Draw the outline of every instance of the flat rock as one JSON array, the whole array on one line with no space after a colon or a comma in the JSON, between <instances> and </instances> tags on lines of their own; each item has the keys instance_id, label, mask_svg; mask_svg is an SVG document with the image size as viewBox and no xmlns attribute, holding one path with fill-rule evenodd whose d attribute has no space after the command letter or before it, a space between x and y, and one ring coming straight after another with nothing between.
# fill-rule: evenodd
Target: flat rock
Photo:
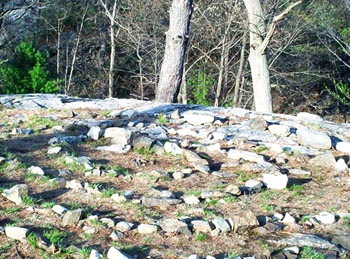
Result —
<instances>
[{"instance_id":1,"label":"flat rock","mask_svg":"<svg viewBox=\"0 0 350 259\"><path fill-rule=\"evenodd\" d=\"M192 195L190 196L188 196L184 198L184 202L189 205L196 205L200 203L200 201L196 196Z\"/></svg>"},{"instance_id":2,"label":"flat rock","mask_svg":"<svg viewBox=\"0 0 350 259\"><path fill-rule=\"evenodd\" d=\"M131 146L135 149L144 149L148 150L151 148L155 141L154 139L145 134L142 134L138 133L140 134L135 134L131 141Z\"/></svg>"},{"instance_id":3,"label":"flat rock","mask_svg":"<svg viewBox=\"0 0 350 259\"><path fill-rule=\"evenodd\" d=\"M320 222L322 224L332 224L336 222L336 218L335 215L327 212L321 212L320 214L315 216L316 220Z\"/></svg>"},{"instance_id":4,"label":"flat rock","mask_svg":"<svg viewBox=\"0 0 350 259\"><path fill-rule=\"evenodd\" d=\"M230 231L231 229L230 225L227 222L224 218L220 217L215 217L212 222L218 230L219 229L221 232L225 233Z\"/></svg>"},{"instance_id":5,"label":"flat rock","mask_svg":"<svg viewBox=\"0 0 350 259\"><path fill-rule=\"evenodd\" d=\"M12 227L8 226L10 227L5 227L5 233L7 237L17 240L25 240L28 232L29 230L25 228L21 227Z\"/></svg>"},{"instance_id":6,"label":"flat rock","mask_svg":"<svg viewBox=\"0 0 350 259\"><path fill-rule=\"evenodd\" d=\"M336 150L340 151L341 152L350 154L350 142L338 142L336 145Z\"/></svg>"},{"instance_id":7,"label":"flat rock","mask_svg":"<svg viewBox=\"0 0 350 259\"><path fill-rule=\"evenodd\" d=\"M250 229L259 226L259 223L254 213L253 212L248 210L249 211L244 211L239 213L230 215L228 218L234 232L237 233L242 233L249 230Z\"/></svg>"},{"instance_id":8,"label":"flat rock","mask_svg":"<svg viewBox=\"0 0 350 259\"><path fill-rule=\"evenodd\" d=\"M103 255L100 254L97 250L93 249L92 249L89 256L89 259L103 259Z\"/></svg>"},{"instance_id":9,"label":"flat rock","mask_svg":"<svg viewBox=\"0 0 350 259\"><path fill-rule=\"evenodd\" d=\"M69 210L61 205L56 204L56 205L53 206L52 209L54 212L60 215L62 215Z\"/></svg>"},{"instance_id":10,"label":"flat rock","mask_svg":"<svg viewBox=\"0 0 350 259\"><path fill-rule=\"evenodd\" d=\"M338 159L338 160L335 165L335 170L338 172L345 172L349 170L347 169L349 169L347 164L343 158L342 158Z\"/></svg>"},{"instance_id":11,"label":"flat rock","mask_svg":"<svg viewBox=\"0 0 350 259\"><path fill-rule=\"evenodd\" d=\"M111 138L112 144L115 144L123 146L130 144L132 133L131 131L125 128L117 127L110 127L105 130L104 135L105 138Z\"/></svg>"},{"instance_id":12,"label":"flat rock","mask_svg":"<svg viewBox=\"0 0 350 259\"><path fill-rule=\"evenodd\" d=\"M182 114L184 118L185 121L193 125L197 125L195 126L206 124L210 124L214 122L214 116L212 113L204 111L187 111Z\"/></svg>"},{"instance_id":13,"label":"flat rock","mask_svg":"<svg viewBox=\"0 0 350 259\"><path fill-rule=\"evenodd\" d=\"M93 140L97 140L101 137L103 133L102 129L98 126L95 126L91 127L87 134L87 137Z\"/></svg>"},{"instance_id":14,"label":"flat rock","mask_svg":"<svg viewBox=\"0 0 350 259\"><path fill-rule=\"evenodd\" d=\"M25 184L18 184L9 189L5 189L2 193L2 195L8 199L13 202L17 205L22 205L23 203L22 197L28 195L28 186Z\"/></svg>"},{"instance_id":15,"label":"flat rock","mask_svg":"<svg viewBox=\"0 0 350 259\"><path fill-rule=\"evenodd\" d=\"M107 254L107 258L110 259L133 259L133 257L124 253L121 252L121 251L114 247L110 247Z\"/></svg>"},{"instance_id":16,"label":"flat rock","mask_svg":"<svg viewBox=\"0 0 350 259\"><path fill-rule=\"evenodd\" d=\"M121 154L126 153L131 149L131 147L130 145L126 145L112 144L114 145L105 146L101 146L96 148L97 151L101 151L112 152Z\"/></svg>"},{"instance_id":17,"label":"flat rock","mask_svg":"<svg viewBox=\"0 0 350 259\"><path fill-rule=\"evenodd\" d=\"M338 236L334 236L331 241L334 245L339 245L345 249L349 251L350 251L350 235L336 235Z\"/></svg>"},{"instance_id":18,"label":"flat rock","mask_svg":"<svg viewBox=\"0 0 350 259\"><path fill-rule=\"evenodd\" d=\"M82 209L75 209L77 210L67 211L65 214L62 220L62 225L65 226L72 226L76 224L80 219L82 213Z\"/></svg>"},{"instance_id":19,"label":"flat rock","mask_svg":"<svg viewBox=\"0 0 350 259\"><path fill-rule=\"evenodd\" d=\"M212 229L212 228L209 222L204 220L193 220L192 222L191 220L191 225L195 233L196 232L207 233L211 233Z\"/></svg>"},{"instance_id":20,"label":"flat rock","mask_svg":"<svg viewBox=\"0 0 350 259\"><path fill-rule=\"evenodd\" d=\"M182 202L180 199L171 198L157 197L144 197L146 196L142 197L142 204L147 207L158 207L162 209L165 209L173 205L174 205L178 204Z\"/></svg>"},{"instance_id":21,"label":"flat rock","mask_svg":"<svg viewBox=\"0 0 350 259\"><path fill-rule=\"evenodd\" d=\"M249 127L255 130L264 131L267 129L268 125L266 121L263 116L258 116L258 117L251 119L248 124L249 124Z\"/></svg>"},{"instance_id":22,"label":"flat rock","mask_svg":"<svg viewBox=\"0 0 350 259\"><path fill-rule=\"evenodd\" d=\"M296 118L301 121L306 122L310 122L308 123L313 122L311 123L323 122L323 118L322 117L318 115L305 112L301 112L297 114Z\"/></svg>"},{"instance_id":23,"label":"flat rock","mask_svg":"<svg viewBox=\"0 0 350 259\"><path fill-rule=\"evenodd\" d=\"M330 249L334 247L334 245L326 239L320 237L316 235L310 234L305 234L295 233L285 238L280 238L277 240L271 240L271 242L275 243L282 246L290 246L305 247L305 246L324 249Z\"/></svg>"},{"instance_id":24,"label":"flat rock","mask_svg":"<svg viewBox=\"0 0 350 259\"><path fill-rule=\"evenodd\" d=\"M309 160L309 163L315 166L323 167L328 168L334 168L336 164L336 161L332 152L325 152L325 153L318 155Z\"/></svg>"},{"instance_id":25,"label":"flat rock","mask_svg":"<svg viewBox=\"0 0 350 259\"><path fill-rule=\"evenodd\" d=\"M286 137L290 135L290 127L286 125L273 124L268 127L268 128L271 133L278 136Z\"/></svg>"},{"instance_id":26,"label":"flat rock","mask_svg":"<svg viewBox=\"0 0 350 259\"><path fill-rule=\"evenodd\" d=\"M191 235L191 232L190 232L186 223L177 219L169 218L168 219L164 219L161 221L161 225L160 225L163 230L168 233L181 233L187 235Z\"/></svg>"},{"instance_id":27,"label":"flat rock","mask_svg":"<svg viewBox=\"0 0 350 259\"><path fill-rule=\"evenodd\" d=\"M263 182L267 188L277 190L281 190L286 188L288 183L288 176L284 174L276 174L278 175L272 174L263 174Z\"/></svg>"},{"instance_id":28,"label":"flat rock","mask_svg":"<svg viewBox=\"0 0 350 259\"><path fill-rule=\"evenodd\" d=\"M158 230L158 226L150 224L140 224L137 228L139 234L149 234L156 233Z\"/></svg>"},{"instance_id":29,"label":"flat rock","mask_svg":"<svg viewBox=\"0 0 350 259\"><path fill-rule=\"evenodd\" d=\"M124 232L126 232L132 229L134 225L134 224L129 222L123 221L119 222L116 225L116 229L119 231L123 233Z\"/></svg>"},{"instance_id":30,"label":"flat rock","mask_svg":"<svg viewBox=\"0 0 350 259\"><path fill-rule=\"evenodd\" d=\"M32 166L28 168L29 173L30 173L36 176L44 176L45 174L44 170L41 168L37 166Z\"/></svg>"},{"instance_id":31,"label":"flat rock","mask_svg":"<svg viewBox=\"0 0 350 259\"><path fill-rule=\"evenodd\" d=\"M260 164L262 164L266 163L266 162L263 156L252 152L239 150L237 149L230 149L227 155L229 159L235 160L239 160L242 159L246 161L253 162Z\"/></svg>"},{"instance_id":32,"label":"flat rock","mask_svg":"<svg viewBox=\"0 0 350 259\"><path fill-rule=\"evenodd\" d=\"M314 131L303 127L299 127L297 131L297 135L299 144L307 147L319 149L323 150L327 150L331 149L332 145L332 143L331 139L328 134L322 132Z\"/></svg>"},{"instance_id":33,"label":"flat rock","mask_svg":"<svg viewBox=\"0 0 350 259\"><path fill-rule=\"evenodd\" d=\"M169 153L175 155L182 155L183 153L183 149L179 147L176 143L170 142L166 142L164 145L164 149L166 153Z\"/></svg>"}]
</instances>

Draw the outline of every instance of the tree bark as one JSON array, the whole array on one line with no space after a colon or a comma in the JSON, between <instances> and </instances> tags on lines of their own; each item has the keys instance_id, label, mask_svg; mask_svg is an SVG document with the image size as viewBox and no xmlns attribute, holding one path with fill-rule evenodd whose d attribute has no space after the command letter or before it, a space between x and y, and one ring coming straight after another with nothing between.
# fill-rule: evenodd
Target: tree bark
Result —
<instances>
[{"instance_id":1,"label":"tree bark","mask_svg":"<svg viewBox=\"0 0 350 259\"><path fill-rule=\"evenodd\" d=\"M264 19L264 15L261 7L260 0L243 0L247 10L248 14L250 37L250 52L248 60L249 60L251 71L255 109L257 112L261 112L272 113L272 98L271 93L270 78L266 54L265 49L261 50L266 33L266 29Z\"/></svg>"},{"instance_id":2,"label":"tree bark","mask_svg":"<svg viewBox=\"0 0 350 259\"><path fill-rule=\"evenodd\" d=\"M170 20L169 29L166 34L166 44L163 62L161 67L159 83L156 93L156 100L160 102L165 102L172 103L177 101L177 96L180 89L182 78L185 54L186 49L189 37L189 29L191 17L193 11L192 0L173 0L172 6L170 10Z\"/></svg>"}]
</instances>

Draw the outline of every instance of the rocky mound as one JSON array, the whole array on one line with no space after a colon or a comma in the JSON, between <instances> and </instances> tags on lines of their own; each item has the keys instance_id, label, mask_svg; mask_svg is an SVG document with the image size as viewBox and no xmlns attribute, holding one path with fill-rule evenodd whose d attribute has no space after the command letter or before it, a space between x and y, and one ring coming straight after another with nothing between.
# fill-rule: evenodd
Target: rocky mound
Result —
<instances>
[{"instance_id":1,"label":"rocky mound","mask_svg":"<svg viewBox=\"0 0 350 259\"><path fill-rule=\"evenodd\" d=\"M350 152L350 124L338 124L324 120L316 115L301 112L296 116L277 114L261 114L237 108L216 108L191 105L176 105L120 99L94 100L76 98L59 95L0 96L0 139L0 258L225 258L349 258L350 196L349 156Z\"/></svg>"}]
</instances>

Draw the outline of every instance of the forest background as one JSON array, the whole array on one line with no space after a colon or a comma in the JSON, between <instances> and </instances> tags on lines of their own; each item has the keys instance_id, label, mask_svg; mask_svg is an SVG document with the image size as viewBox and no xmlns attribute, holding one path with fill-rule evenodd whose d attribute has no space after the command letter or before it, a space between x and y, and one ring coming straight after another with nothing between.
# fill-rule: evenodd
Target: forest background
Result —
<instances>
[{"instance_id":1,"label":"forest background","mask_svg":"<svg viewBox=\"0 0 350 259\"><path fill-rule=\"evenodd\" d=\"M57 92L75 96L91 98L105 98L109 96L109 74L111 62L111 51L115 49L115 60L112 67L113 75L112 96L120 98L134 98L146 100L153 100L156 93L165 46L165 34L169 26L169 11L172 0L7 0L2 0L0 4L0 93ZM345 114L349 111L350 95L350 0L318 0L316 1L304 1L278 22L266 50L269 67L272 90L274 112L287 113L306 111L317 113L323 116L338 114ZM200 0L194 1L189 40L185 58L183 78L178 102L231 107L254 108L250 67L248 62L249 50L249 26L245 7L242 0ZM274 17L291 5L294 1L278 0L260 1L263 8L264 18L267 26L273 22Z\"/></svg>"}]
</instances>

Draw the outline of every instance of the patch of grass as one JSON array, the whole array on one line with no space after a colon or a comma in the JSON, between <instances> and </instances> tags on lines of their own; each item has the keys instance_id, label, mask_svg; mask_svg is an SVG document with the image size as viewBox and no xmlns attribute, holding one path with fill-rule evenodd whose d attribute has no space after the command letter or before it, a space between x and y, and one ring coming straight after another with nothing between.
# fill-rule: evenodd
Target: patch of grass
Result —
<instances>
[{"instance_id":1,"label":"patch of grass","mask_svg":"<svg viewBox=\"0 0 350 259\"><path fill-rule=\"evenodd\" d=\"M83 259L88 259L90 255L92 249L87 247L84 247L80 249L79 253Z\"/></svg>"},{"instance_id":2,"label":"patch of grass","mask_svg":"<svg viewBox=\"0 0 350 259\"><path fill-rule=\"evenodd\" d=\"M265 211L271 212L271 211L275 210L276 206L273 204L265 204L260 207Z\"/></svg>"},{"instance_id":3,"label":"patch of grass","mask_svg":"<svg viewBox=\"0 0 350 259\"><path fill-rule=\"evenodd\" d=\"M12 207L3 209L2 210L3 215L8 216L13 215L20 211L20 208L15 206L16 207Z\"/></svg>"},{"instance_id":4,"label":"patch of grass","mask_svg":"<svg viewBox=\"0 0 350 259\"><path fill-rule=\"evenodd\" d=\"M50 202L45 202L41 204L41 207L46 208L52 208L56 203L52 201L48 201Z\"/></svg>"},{"instance_id":5,"label":"patch of grass","mask_svg":"<svg viewBox=\"0 0 350 259\"><path fill-rule=\"evenodd\" d=\"M23 180L28 181L26 182L32 183L36 180L36 176L32 173L26 173L24 174L23 175Z\"/></svg>"},{"instance_id":6,"label":"patch of grass","mask_svg":"<svg viewBox=\"0 0 350 259\"><path fill-rule=\"evenodd\" d=\"M216 199L212 198L209 198L204 202L210 206L215 206L218 202Z\"/></svg>"},{"instance_id":7,"label":"patch of grass","mask_svg":"<svg viewBox=\"0 0 350 259\"><path fill-rule=\"evenodd\" d=\"M157 123L162 124L167 124L169 123L169 119L168 119L166 114L164 113L160 113L157 118Z\"/></svg>"},{"instance_id":8,"label":"patch of grass","mask_svg":"<svg viewBox=\"0 0 350 259\"><path fill-rule=\"evenodd\" d=\"M192 189L185 192L186 197L187 196L191 196L192 195L198 197L200 196L202 191L198 189Z\"/></svg>"},{"instance_id":9,"label":"patch of grass","mask_svg":"<svg viewBox=\"0 0 350 259\"><path fill-rule=\"evenodd\" d=\"M39 202L39 200L32 197L28 195L26 195L22 197L22 199L23 203L27 206L32 206Z\"/></svg>"},{"instance_id":10,"label":"patch of grass","mask_svg":"<svg viewBox=\"0 0 350 259\"><path fill-rule=\"evenodd\" d=\"M235 173L239 175L238 176L237 180L240 182L245 182L249 180L250 178L251 180L251 174L248 173L242 170L239 170Z\"/></svg>"},{"instance_id":11,"label":"patch of grass","mask_svg":"<svg viewBox=\"0 0 350 259\"><path fill-rule=\"evenodd\" d=\"M256 152L260 153L268 149L267 148L265 145L260 145L256 148Z\"/></svg>"},{"instance_id":12,"label":"patch of grass","mask_svg":"<svg viewBox=\"0 0 350 259\"><path fill-rule=\"evenodd\" d=\"M32 247L36 249L39 248L38 242L38 238L39 238L37 233L31 232L28 236L27 238L28 242Z\"/></svg>"},{"instance_id":13,"label":"patch of grass","mask_svg":"<svg viewBox=\"0 0 350 259\"><path fill-rule=\"evenodd\" d=\"M89 220L89 223L93 226L100 227L104 227L105 226L103 222L102 222L98 219L91 219L93 220Z\"/></svg>"},{"instance_id":14,"label":"patch of grass","mask_svg":"<svg viewBox=\"0 0 350 259\"><path fill-rule=\"evenodd\" d=\"M0 165L0 173L5 173L6 172L9 165L9 162L6 161L1 164Z\"/></svg>"},{"instance_id":15,"label":"patch of grass","mask_svg":"<svg viewBox=\"0 0 350 259\"><path fill-rule=\"evenodd\" d=\"M67 202L67 207L69 210L73 210L82 208L84 207L81 203L75 202L69 202L68 204Z\"/></svg>"},{"instance_id":16,"label":"patch of grass","mask_svg":"<svg viewBox=\"0 0 350 259\"><path fill-rule=\"evenodd\" d=\"M53 229L46 230L44 231L43 236L48 239L49 243L54 245L57 246L61 246L65 237L66 237L66 232L60 231L56 229L52 228Z\"/></svg>"},{"instance_id":17,"label":"patch of grass","mask_svg":"<svg viewBox=\"0 0 350 259\"><path fill-rule=\"evenodd\" d=\"M6 252L7 252L7 250L11 249L12 246L13 248L13 243L15 242L10 241L6 241L8 242L5 242L1 244L0 245L0 258L6 258L4 254L4 257L2 254Z\"/></svg>"},{"instance_id":18,"label":"patch of grass","mask_svg":"<svg viewBox=\"0 0 350 259\"><path fill-rule=\"evenodd\" d=\"M206 220L211 219L217 216L218 216L218 215L217 211L213 210L214 209L205 208L204 211L204 216L206 217L204 217Z\"/></svg>"},{"instance_id":19,"label":"patch of grass","mask_svg":"<svg viewBox=\"0 0 350 259\"><path fill-rule=\"evenodd\" d=\"M301 223L304 223L310 219L310 216L306 215L303 215L300 220Z\"/></svg>"},{"instance_id":20,"label":"patch of grass","mask_svg":"<svg viewBox=\"0 0 350 259\"><path fill-rule=\"evenodd\" d=\"M195 234L195 238L194 236L195 241L198 241L203 242L207 240L208 240L208 235L204 233L198 232L196 233Z\"/></svg>"},{"instance_id":21,"label":"patch of grass","mask_svg":"<svg viewBox=\"0 0 350 259\"><path fill-rule=\"evenodd\" d=\"M112 247L113 246L127 254L133 255L134 254L138 254L146 252L149 250L149 247L145 245L136 245L136 246L129 243L119 242L121 241L116 241L112 243Z\"/></svg>"},{"instance_id":22,"label":"patch of grass","mask_svg":"<svg viewBox=\"0 0 350 259\"><path fill-rule=\"evenodd\" d=\"M293 184L293 185L286 188L290 191L291 191L293 196L296 197L300 196L304 190L304 186L302 185L297 185Z\"/></svg>"},{"instance_id":23,"label":"patch of grass","mask_svg":"<svg viewBox=\"0 0 350 259\"><path fill-rule=\"evenodd\" d=\"M106 188L108 189L104 189L101 191L103 199L104 198L110 198L113 194L117 193L116 192L114 188Z\"/></svg>"},{"instance_id":24,"label":"patch of grass","mask_svg":"<svg viewBox=\"0 0 350 259\"><path fill-rule=\"evenodd\" d=\"M28 127L33 129L41 127L49 129L55 126L62 126L63 124L48 117L43 117L38 115L34 115L29 118L28 122L24 124L24 127Z\"/></svg>"},{"instance_id":25,"label":"patch of grass","mask_svg":"<svg viewBox=\"0 0 350 259\"><path fill-rule=\"evenodd\" d=\"M232 195L228 195L224 197L223 200L227 203L234 203L239 201L238 197Z\"/></svg>"},{"instance_id":26,"label":"patch of grass","mask_svg":"<svg viewBox=\"0 0 350 259\"><path fill-rule=\"evenodd\" d=\"M155 147L149 148L151 149L143 148L144 147L136 149L135 148L135 152L140 155L147 157L153 156L154 155L156 151Z\"/></svg>"},{"instance_id":27,"label":"patch of grass","mask_svg":"<svg viewBox=\"0 0 350 259\"><path fill-rule=\"evenodd\" d=\"M304 247L300 255L300 258L303 259L325 259L326 257L326 255L322 253L318 252L311 247Z\"/></svg>"}]
</instances>

